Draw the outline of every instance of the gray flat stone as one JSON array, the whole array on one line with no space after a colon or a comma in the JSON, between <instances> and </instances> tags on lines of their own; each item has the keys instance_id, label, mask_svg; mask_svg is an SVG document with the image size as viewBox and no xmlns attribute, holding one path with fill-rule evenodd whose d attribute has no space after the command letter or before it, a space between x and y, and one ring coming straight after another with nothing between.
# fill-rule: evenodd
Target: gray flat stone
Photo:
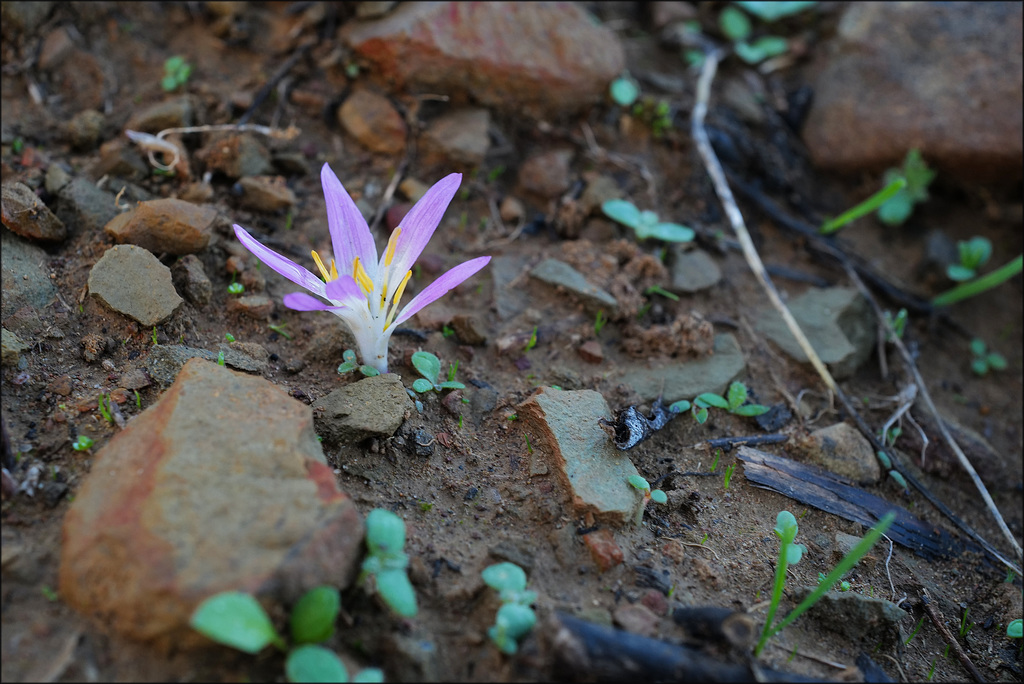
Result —
<instances>
[{"instance_id":1,"label":"gray flat stone","mask_svg":"<svg viewBox=\"0 0 1024 684\"><path fill-rule=\"evenodd\" d=\"M876 340L875 321L867 302L855 289L835 287L826 289L813 288L788 303L790 310L814 349L837 380L848 377L870 356ZM774 342L788 355L799 362L807 363L808 359L774 308L767 308L760 313L755 328Z\"/></svg>"},{"instance_id":2,"label":"gray flat stone","mask_svg":"<svg viewBox=\"0 0 1024 684\"><path fill-rule=\"evenodd\" d=\"M170 270L148 251L134 245L118 245L106 251L101 259L93 266L88 279L89 292L97 297L113 310L126 315L146 326L156 325L171 316L183 300L179 297L174 288Z\"/></svg>"},{"instance_id":3,"label":"gray flat stone","mask_svg":"<svg viewBox=\"0 0 1024 684\"><path fill-rule=\"evenodd\" d=\"M20 353L31 348L31 345L24 342L14 333L3 327L0 331L0 364L13 366L17 365L20 357Z\"/></svg>"},{"instance_id":4,"label":"gray flat stone","mask_svg":"<svg viewBox=\"0 0 1024 684\"><path fill-rule=\"evenodd\" d=\"M151 378L164 386L172 384L187 361L193 358L198 358L217 363L219 358L219 352L223 352L225 365L238 370L253 373L261 373L266 370L266 359L260 360L224 345L221 346L218 352L179 345L157 345L152 348L146 360L146 368Z\"/></svg>"},{"instance_id":5,"label":"gray flat stone","mask_svg":"<svg viewBox=\"0 0 1024 684\"><path fill-rule=\"evenodd\" d=\"M398 375L390 373L363 379L336 390L313 403L317 433L329 444L345 444L354 445L371 437L387 438L392 436L402 423L407 413L415 409Z\"/></svg>"},{"instance_id":6,"label":"gray flat stone","mask_svg":"<svg viewBox=\"0 0 1024 684\"><path fill-rule=\"evenodd\" d=\"M518 406L517 412L531 438L531 444L535 453L546 459L569 494L575 515L593 514L596 519L607 524L622 525L633 520L642 501L641 495L627 483L628 477L639 474L629 458L615 447L598 422L602 418L612 420L611 410L603 396L594 390L565 391L543 388Z\"/></svg>"},{"instance_id":7,"label":"gray flat stone","mask_svg":"<svg viewBox=\"0 0 1024 684\"><path fill-rule=\"evenodd\" d=\"M850 639L862 639L869 638L873 644L881 642L887 644L894 643L899 636L898 623L909 615L890 601L866 596L854 591L841 592L837 591L829 591L808 612L808 616L818 621L821 625ZM814 588L810 587L795 587L793 591L793 600L800 603Z\"/></svg>"},{"instance_id":8,"label":"gray flat stone","mask_svg":"<svg viewBox=\"0 0 1024 684\"><path fill-rule=\"evenodd\" d=\"M530 304L530 298L522 287L509 287L528 265L525 259L521 257L499 255L494 257L489 264L489 268L494 285L493 290L494 305L501 320L505 321L513 318L527 308Z\"/></svg>"},{"instance_id":9,"label":"gray flat stone","mask_svg":"<svg viewBox=\"0 0 1024 684\"><path fill-rule=\"evenodd\" d=\"M592 309L594 313L603 309L611 318L618 312L618 302L613 296L588 282L584 275L565 262L551 258L542 262L532 269L530 273L531 277L547 284L563 288L580 299L588 310Z\"/></svg>"},{"instance_id":10,"label":"gray flat stone","mask_svg":"<svg viewBox=\"0 0 1024 684\"><path fill-rule=\"evenodd\" d=\"M273 612L292 605L305 591L324 584L345 588L354 578L361 552L363 522L352 500L340 490L314 433L311 409L262 378L243 375L195 358L185 366L174 385L100 449L64 521L60 576L60 598L81 612L97 615L118 633L165 648L186 649L211 644L187 625L200 600L229 589L251 593Z\"/></svg>"},{"instance_id":11,"label":"gray flat stone","mask_svg":"<svg viewBox=\"0 0 1024 684\"><path fill-rule=\"evenodd\" d=\"M115 204L115 195L99 188L93 183L83 178L74 178L60 189L54 211L73 235L84 231L90 232L99 230L120 213Z\"/></svg>"},{"instance_id":12,"label":"gray flat stone","mask_svg":"<svg viewBox=\"0 0 1024 684\"><path fill-rule=\"evenodd\" d=\"M731 382L738 377L745 367L745 359L736 339L731 333L722 333L715 336L713 354L707 357L685 362L675 362L655 368L628 368L618 374L618 381L631 385L638 394L649 401L661 396L666 404L683 399L690 400L704 392L723 393Z\"/></svg>"},{"instance_id":13,"label":"gray flat stone","mask_svg":"<svg viewBox=\"0 0 1024 684\"><path fill-rule=\"evenodd\" d=\"M0 271L2 271L2 289L3 295L0 299L0 314L5 318L24 306L40 309L45 307L55 300L57 291L44 268L49 258L46 252L5 229L0 229Z\"/></svg>"},{"instance_id":14,"label":"gray flat stone","mask_svg":"<svg viewBox=\"0 0 1024 684\"><path fill-rule=\"evenodd\" d=\"M721 271L714 259L705 251L698 249L684 251L677 244L673 249L676 257L671 269L671 284L669 289L675 292L690 293L697 292L712 287L720 281L722 276Z\"/></svg>"},{"instance_id":15,"label":"gray flat stone","mask_svg":"<svg viewBox=\"0 0 1024 684\"><path fill-rule=\"evenodd\" d=\"M865 437L854 427L846 423L839 423L815 430L805 439L797 441L794 447L803 453L807 460L843 477L862 485L877 483L882 477L880 465L873 449Z\"/></svg>"}]
</instances>

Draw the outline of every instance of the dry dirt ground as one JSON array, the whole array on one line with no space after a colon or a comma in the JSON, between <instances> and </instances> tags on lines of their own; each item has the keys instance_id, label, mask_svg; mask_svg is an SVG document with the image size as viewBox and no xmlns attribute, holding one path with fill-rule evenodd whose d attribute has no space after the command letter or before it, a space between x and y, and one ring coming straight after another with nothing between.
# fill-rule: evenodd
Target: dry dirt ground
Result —
<instances>
[{"instance_id":1,"label":"dry dirt ground","mask_svg":"<svg viewBox=\"0 0 1024 684\"><path fill-rule=\"evenodd\" d=\"M642 363L621 351L622 325L612 321L600 333L604 362L588 364L575 351L580 342L594 337L592 321L558 295L538 291L532 305L542 322L569 321L564 327L542 324L537 346L524 354L499 355L494 343L468 349L438 330L426 330L426 340L395 336L392 349L428 349L446 361L459 360L460 380L483 380L496 390L497 405L479 421L461 421L432 398L416 421L444 441L430 458L397 464L376 444L326 454L364 514L376 506L398 509L409 523L409 552L422 610L412 623L396 622L355 587L343 593L344 619L330 645L354 663L381 665L391 678L514 681L551 676L540 645L528 638L519 659L501 657L484 636L495 606L481 597L475 569L504 556L531 565L530 578L542 617L557 609L599 620L648 592L641 567L653 570L670 588L672 602L747 610L762 621L773 578L777 545L771 532L777 512L788 508L800 517L800 538L811 549L806 560L791 569L791 585L811 585L834 564L835 533L863 534L861 527L749 484L739 464L727 491L721 473L736 461L735 451L721 455L715 475L678 475L709 472L713 455L704 440L758 432L752 421L716 412L704 427L684 416L628 454L642 474L669 490L671 505L614 534L625 562L601 574L578 536L588 521L573 518L561 489L547 478L529 478L529 449L511 414L540 385L596 389L617 409L638 401L632 392L607 378L620 365ZM90 466L90 457L71 450L68 424L102 444L114 433L82 395L59 399L47 388L55 377L70 376L79 388L109 388L107 368L84 360L79 342L92 332L126 341L109 357L117 366L149 352L151 334L87 297L79 304L90 268L111 244L103 234L78 234L49 251L48 268L69 310L54 307L65 338L47 340L25 353L27 368L3 367L3 418L15 450L42 463L69 489L50 506L41 496L5 495L3 503L3 680L280 680L281 657L270 652L253 659L222 649L199 653L157 653L108 632L101 623L71 611L55 594L62 518ZM827 622L805 616L775 639L761 660L771 666L815 677L836 678L864 650L894 679L953 681L969 677L925 615L920 598L925 590L955 633L966 608L975 626L960 642L988 679L1021 680L1021 653L1003 634L1004 616L1021 617L1021 580L980 557L928 563L899 546L877 548L851 578L854 592L906 602L900 638L875 633L860 641L837 635ZM943 414L986 436L1011 476L992 492L1015 536L1021 538L1021 285L1019 279L950 312L955 323L1008 352L1010 369L980 379L968 369L967 339L941 320L913 319L908 331L929 387ZM718 287L674 302L659 298L646 323L695 310L738 338L749 362L744 379L764 404L789 403L801 394L807 412L783 428L792 436L842 420L810 367L798 365L753 332L752 322L768 302L738 251L713 251L725 277ZM223 44L181 4L158 21L136 5L120 5L115 13L96 13L80 32L131 30L133 39L109 43L116 70L152 70L185 45L202 68L187 87L203 101L216 105L218 93L253 91L254 64L265 76L276 68L269 57ZM307 364L295 374L283 371L333 319L278 308L276 323L286 323L291 340L248 318L228 314L223 247L204 255L215 298L205 309L188 308L157 329L158 341L215 349L228 330L241 340L259 342L273 355L268 378L307 402L338 388L337 360ZM663 140L621 129L604 104L588 116L599 147L640 162L664 205L710 228L730 232L688 135L692 89L673 100L680 112L674 131ZM921 259L923 227L944 229L953 240L985 234L1014 254L1020 251L1020 226L990 219L979 196L939 183L911 229L897 233L866 220L849 236L858 254L913 289L911 265ZM428 253L472 252L519 257L530 264L560 252L563 238L553 229L524 231L510 242L491 221L490 203L513 191L513 172L482 181L500 163L488 161L468 198L458 196ZM18 154L3 140L3 180L42 171L53 162L85 169L98 152L74 153L56 136L61 110L39 117L22 80L4 75L4 129L15 130L29 152ZM313 147L353 191L386 182L403 159L367 154L329 122L283 102L284 119L303 131L291 149ZM232 221L261 227L302 253L326 237L323 199L316 174L288 179L299 198L289 233L283 215L257 215L236 208L229 184L215 185L214 201ZM514 169L525 143L575 145L584 169L619 178L633 198L647 191L644 178L588 148L578 120L541 128L494 113L514 152L499 162ZM953 463L937 461L917 476L978 532L1001 548L1005 545L966 476ZM749 221L764 259L842 285L845 274L809 256L798 241L750 208ZM899 392L904 376L891 352L892 380L881 379L876 356L842 384L852 398L871 401L863 416L877 430L894 408L882 400ZM525 330L504 330L493 309L496 294L486 271L481 286L454 293L443 306L485 320L492 339ZM801 195L834 210L862 190L856 182L805 174L794 180ZM868 488L938 527L953 527L915 491L905 496L888 480ZM119 113L161 98L156 84L144 90L117 92ZM680 631L667 617L656 623L655 636L678 642ZM424 635L436 643L436 653L427 659L408 645ZM158 196L172 190L170 180L155 176L140 183ZM651 59L653 45L640 41L629 50L631 60ZM142 409L154 402L160 391L154 385L140 391ZM797 295L806 285L786 281L785 290ZM283 21L281 7L270 5L271 21ZM127 419L138 412L130 401L121 407ZM925 622L909 644L903 643L923 617ZM783 444L764 449L785 454ZM530 368L515 365L525 354Z\"/></svg>"}]
</instances>

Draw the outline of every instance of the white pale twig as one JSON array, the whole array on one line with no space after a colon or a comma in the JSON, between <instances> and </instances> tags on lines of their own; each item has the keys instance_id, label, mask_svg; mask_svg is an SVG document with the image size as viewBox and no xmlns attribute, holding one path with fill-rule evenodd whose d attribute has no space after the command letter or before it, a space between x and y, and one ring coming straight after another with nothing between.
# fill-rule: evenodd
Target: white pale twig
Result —
<instances>
[{"instance_id":1,"label":"white pale twig","mask_svg":"<svg viewBox=\"0 0 1024 684\"><path fill-rule=\"evenodd\" d=\"M176 165L180 159L180 150L176 145L165 139L168 135L178 133L182 134L203 132L224 131L255 132L277 139L291 140L299 134L299 130L293 126L283 129L253 124L223 124L186 127L178 127L165 129L154 135L149 133L130 130L125 131L126 136L147 151L149 162L156 168L166 171L171 171ZM158 152L165 153L171 155L173 159L169 166L157 161L155 154Z\"/></svg>"}]
</instances>

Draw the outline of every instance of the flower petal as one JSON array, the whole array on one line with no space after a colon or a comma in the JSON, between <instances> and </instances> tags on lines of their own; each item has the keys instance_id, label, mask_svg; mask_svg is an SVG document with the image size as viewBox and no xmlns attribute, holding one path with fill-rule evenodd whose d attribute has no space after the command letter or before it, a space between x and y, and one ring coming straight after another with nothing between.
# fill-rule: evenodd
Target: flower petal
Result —
<instances>
[{"instance_id":1,"label":"flower petal","mask_svg":"<svg viewBox=\"0 0 1024 684\"><path fill-rule=\"evenodd\" d=\"M334 256L340 272L346 273L350 272L354 258L359 257L365 269L375 269L367 275L374 279L377 260L377 253L375 243L366 221L345 189L327 163L322 166L321 177L327 210L329 231L331 236Z\"/></svg>"},{"instance_id":2,"label":"flower petal","mask_svg":"<svg viewBox=\"0 0 1024 684\"><path fill-rule=\"evenodd\" d=\"M401 277L410 269L425 247L436 229L455 194L461 182L462 174L455 173L447 176L434 184L412 208L401 221L402 233L397 242L395 254L389 271Z\"/></svg>"},{"instance_id":3,"label":"flower petal","mask_svg":"<svg viewBox=\"0 0 1024 684\"><path fill-rule=\"evenodd\" d=\"M298 285L318 295L324 295L324 282L303 267L259 243L241 226L234 224L233 226L236 236L243 245L261 261L273 270Z\"/></svg>"},{"instance_id":4,"label":"flower petal","mask_svg":"<svg viewBox=\"0 0 1024 684\"><path fill-rule=\"evenodd\" d=\"M339 307L324 303L317 299L307 294L298 292L288 294L283 297L283 302L287 308L299 311L314 311L333 310L346 307Z\"/></svg>"},{"instance_id":5,"label":"flower petal","mask_svg":"<svg viewBox=\"0 0 1024 684\"><path fill-rule=\"evenodd\" d=\"M490 255L476 258L458 265L443 274L425 288L403 308L395 320L395 325L402 323L427 305L435 301L479 271L491 260Z\"/></svg>"},{"instance_id":6,"label":"flower petal","mask_svg":"<svg viewBox=\"0 0 1024 684\"><path fill-rule=\"evenodd\" d=\"M344 275L336 279L328 282L325 287L325 293L327 298L335 302L340 302L347 306L357 306L366 307L366 296L362 290L352 277L348 275Z\"/></svg>"}]
</instances>

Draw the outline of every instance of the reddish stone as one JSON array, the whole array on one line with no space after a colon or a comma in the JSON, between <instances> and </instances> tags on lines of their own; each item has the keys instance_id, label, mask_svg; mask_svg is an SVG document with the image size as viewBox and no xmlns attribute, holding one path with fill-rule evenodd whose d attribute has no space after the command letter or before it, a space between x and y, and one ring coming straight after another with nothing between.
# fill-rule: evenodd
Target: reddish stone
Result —
<instances>
[{"instance_id":1,"label":"reddish stone","mask_svg":"<svg viewBox=\"0 0 1024 684\"><path fill-rule=\"evenodd\" d=\"M607 528L603 528L583 535L583 539L600 571L603 572L623 562L624 558L623 552L617 544L611 531Z\"/></svg>"},{"instance_id":2,"label":"reddish stone","mask_svg":"<svg viewBox=\"0 0 1024 684\"><path fill-rule=\"evenodd\" d=\"M589 340L581 345L578 349L578 353L583 360L595 364L600 364L603 360L603 350L601 344L595 340Z\"/></svg>"},{"instance_id":3,"label":"reddish stone","mask_svg":"<svg viewBox=\"0 0 1024 684\"><path fill-rule=\"evenodd\" d=\"M649 609L656 615L661 616L667 615L669 607L667 598L659 590L651 589L641 598L641 603Z\"/></svg>"}]
</instances>

